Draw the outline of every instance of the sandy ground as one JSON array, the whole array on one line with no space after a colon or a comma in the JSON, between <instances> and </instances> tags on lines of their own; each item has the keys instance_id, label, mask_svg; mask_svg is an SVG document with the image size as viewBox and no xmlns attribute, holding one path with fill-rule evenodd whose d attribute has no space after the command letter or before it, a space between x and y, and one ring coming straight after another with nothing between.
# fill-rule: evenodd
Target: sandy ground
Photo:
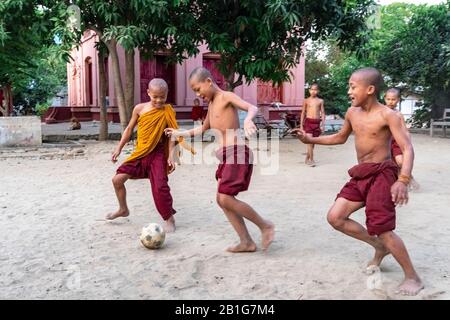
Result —
<instances>
[{"instance_id":1,"label":"sandy ground","mask_svg":"<svg viewBox=\"0 0 450 320\"><path fill-rule=\"evenodd\" d=\"M381 282L375 283L362 272L373 252L369 246L333 230L326 221L326 214L336 195L348 178L346 170L356 162L352 136L344 146L316 147L316 156L320 166L313 169L302 164L305 147L292 138L280 142L279 170L273 175L262 174L262 165L256 166L250 190L239 197L276 224L276 239L268 251L234 255L223 250L238 239L215 201L214 165L181 165L170 177L178 228L175 234L168 234L163 249L149 251L138 242L141 228L149 222L162 222L153 205L148 180L130 181L127 185L131 216L111 222L103 220L104 214L116 209L116 200L110 180L117 166L108 161L114 143L88 143L81 157L65 160L35 160L20 158L0 159L0 298L7 299L450 299L450 139L432 138L422 135L412 135L416 152L415 175L422 189L412 194L409 205L398 209L397 233L403 238L426 287L416 298L402 297L394 294L396 286L402 279L401 269L390 255L382 264ZM250 230L258 244L261 237L256 227L250 224ZM364 221L364 211L358 211L354 216L360 222Z\"/></svg>"}]
</instances>

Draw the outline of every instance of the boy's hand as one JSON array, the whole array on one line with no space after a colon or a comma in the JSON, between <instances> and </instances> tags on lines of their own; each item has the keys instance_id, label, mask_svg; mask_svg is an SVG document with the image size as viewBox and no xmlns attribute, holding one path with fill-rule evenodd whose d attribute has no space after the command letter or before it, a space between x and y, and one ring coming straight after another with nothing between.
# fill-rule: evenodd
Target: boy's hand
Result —
<instances>
[{"instance_id":1,"label":"boy's hand","mask_svg":"<svg viewBox=\"0 0 450 320\"><path fill-rule=\"evenodd\" d=\"M297 136L302 142L307 144L310 143L309 138L306 134L306 132L301 128L296 128L291 130L291 133L293 133L297 134Z\"/></svg>"},{"instance_id":2,"label":"boy's hand","mask_svg":"<svg viewBox=\"0 0 450 320\"><path fill-rule=\"evenodd\" d=\"M244 122L244 130L245 134L247 137L251 137L256 131L257 128L256 127L254 123L251 119L246 119Z\"/></svg>"},{"instance_id":3,"label":"boy's hand","mask_svg":"<svg viewBox=\"0 0 450 320\"><path fill-rule=\"evenodd\" d=\"M397 181L392 185L391 190L392 201L393 201L395 205L400 205L407 204L408 200L408 193L407 186L403 183L399 181Z\"/></svg>"},{"instance_id":4,"label":"boy's hand","mask_svg":"<svg viewBox=\"0 0 450 320\"><path fill-rule=\"evenodd\" d=\"M117 162L117 158L118 158L121 152L121 150L117 149L112 153L112 157L111 160L113 163Z\"/></svg>"},{"instance_id":5,"label":"boy's hand","mask_svg":"<svg viewBox=\"0 0 450 320\"><path fill-rule=\"evenodd\" d=\"M166 128L164 131L166 135L166 136L171 137L177 138L177 137L181 136L181 134L179 130L172 128Z\"/></svg>"},{"instance_id":6,"label":"boy's hand","mask_svg":"<svg viewBox=\"0 0 450 320\"><path fill-rule=\"evenodd\" d=\"M173 158L174 157L170 156L167 161L169 169L169 173L168 171L169 174L173 172L175 169L176 168L175 163L173 160Z\"/></svg>"},{"instance_id":7,"label":"boy's hand","mask_svg":"<svg viewBox=\"0 0 450 320\"><path fill-rule=\"evenodd\" d=\"M321 128L322 133L325 132L325 125L322 125Z\"/></svg>"}]
</instances>

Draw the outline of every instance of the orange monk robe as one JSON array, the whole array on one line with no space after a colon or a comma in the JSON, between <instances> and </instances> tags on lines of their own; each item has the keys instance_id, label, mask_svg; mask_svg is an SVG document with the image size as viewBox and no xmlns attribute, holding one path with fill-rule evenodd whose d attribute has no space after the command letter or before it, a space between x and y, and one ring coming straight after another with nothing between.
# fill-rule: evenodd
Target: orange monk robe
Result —
<instances>
[{"instance_id":1,"label":"orange monk robe","mask_svg":"<svg viewBox=\"0 0 450 320\"><path fill-rule=\"evenodd\" d=\"M133 153L123 162L127 162L142 158L154 150L164 133L164 128L173 128L178 129L178 125L176 121L174 109L169 103L160 108L156 108L144 113L139 116L137 123L138 126L137 131L137 144ZM177 141L182 146L188 150L193 154L195 154L195 150L191 147L187 145L182 137L178 137ZM169 153L169 139L165 139L165 155L167 160Z\"/></svg>"}]
</instances>

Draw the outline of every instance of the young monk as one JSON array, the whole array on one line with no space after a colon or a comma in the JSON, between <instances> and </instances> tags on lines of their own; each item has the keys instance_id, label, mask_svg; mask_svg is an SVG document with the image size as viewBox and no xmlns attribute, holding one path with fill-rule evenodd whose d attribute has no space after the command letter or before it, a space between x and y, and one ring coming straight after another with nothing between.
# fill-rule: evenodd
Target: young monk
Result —
<instances>
[{"instance_id":1,"label":"young monk","mask_svg":"<svg viewBox=\"0 0 450 320\"><path fill-rule=\"evenodd\" d=\"M112 162L115 163L123 147L130 139L137 123L137 143L135 151L130 155L118 169L112 181L119 204L119 209L115 212L107 215L106 219L112 220L121 217L129 216L129 211L126 200L125 182L129 179L150 179L153 197L157 210L165 222L164 229L167 233L175 231L175 220L173 216L176 212L172 206L173 201L168 183L168 176L175 168L173 157L175 142L165 137L164 129L168 127L178 128L175 116L175 112L170 104L166 104L168 85L163 79L155 78L149 82L147 93L152 101L136 105L133 111L131 119L123 133L120 141L112 156Z\"/></svg>"},{"instance_id":2,"label":"young monk","mask_svg":"<svg viewBox=\"0 0 450 320\"><path fill-rule=\"evenodd\" d=\"M396 109L396 107L400 101L401 96L400 95L400 90L397 88L389 88L386 92L384 98L386 106L393 110L397 112L401 115ZM401 168L403 161L403 155L400 147L394 139L392 139L391 146L391 156L395 161L400 168ZM410 190L416 190L420 188L420 185L416 181L412 175L411 177ZM402 124L407 131L406 124L402 116Z\"/></svg>"},{"instance_id":3,"label":"young monk","mask_svg":"<svg viewBox=\"0 0 450 320\"><path fill-rule=\"evenodd\" d=\"M309 137L317 137L324 131L325 123L325 118L324 101L318 97L319 91L319 86L317 83L313 83L309 90L310 96L305 101L301 113L300 129L305 131ZM314 144L307 144L307 151L305 163L313 168L316 164L313 153L314 148Z\"/></svg>"},{"instance_id":4,"label":"young monk","mask_svg":"<svg viewBox=\"0 0 450 320\"><path fill-rule=\"evenodd\" d=\"M191 114L191 118L194 122L198 121L202 121L204 120L203 111L203 106L200 105L200 101L197 97L194 101L194 105L192 108Z\"/></svg>"},{"instance_id":5,"label":"young monk","mask_svg":"<svg viewBox=\"0 0 450 320\"><path fill-rule=\"evenodd\" d=\"M414 156L414 151L407 132L402 125L401 116L384 105L380 104L377 99L383 80L379 70L372 68L363 68L354 72L350 78L348 94L353 103L346 113L344 125L340 131L334 135L318 137L309 137L303 130L297 129L299 137L304 143L311 143L327 145L344 144L353 130L358 163L348 171L352 179L342 188L328 214L328 222L336 229L350 236L374 246L375 252L374 258L368 263L368 271L374 271L380 264L382 260L387 254L391 253L404 271L405 278L399 287L397 292L405 295L416 295L424 286L413 266L406 248L402 240L394 233L395 225L395 205L402 205L407 203L408 199L407 187L410 182ZM403 154L403 165L398 177L398 165L391 159L390 150L391 136L398 142ZM367 230L357 222L349 218L351 214L364 206L366 207L366 222Z\"/></svg>"},{"instance_id":6,"label":"young monk","mask_svg":"<svg viewBox=\"0 0 450 320\"><path fill-rule=\"evenodd\" d=\"M206 117L203 125L190 130L182 132L172 128L165 129L168 136L176 137L180 136L189 137L201 134L210 128L215 130L218 141L222 147L216 151L216 156L221 161L215 176L218 181L218 189L216 197L217 203L222 209L240 238L240 244L227 248L228 252L254 252L257 248L247 229L244 218L249 220L258 226L262 234L262 249L266 251L274 237L274 225L269 221L263 218L251 207L246 203L235 198L239 192L247 190L250 182L253 166L252 153L239 136L238 132L239 126L238 109L244 110L248 112L247 116L244 122L244 129L247 136L254 134L256 127L252 120L258 112L256 107L244 101L234 93L221 90L215 82L210 72L202 67L195 68L189 78L189 83L196 95L207 101L209 105Z\"/></svg>"}]
</instances>

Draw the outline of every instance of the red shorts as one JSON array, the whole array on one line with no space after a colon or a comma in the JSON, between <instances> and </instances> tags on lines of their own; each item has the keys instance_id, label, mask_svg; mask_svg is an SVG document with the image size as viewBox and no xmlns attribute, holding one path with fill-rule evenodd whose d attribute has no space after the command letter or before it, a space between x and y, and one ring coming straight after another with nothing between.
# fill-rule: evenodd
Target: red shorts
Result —
<instances>
[{"instance_id":1,"label":"red shorts","mask_svg":"<svg viewBox=\"0 0 450 320\"><path fill-rule=\"evenodd\" d=\"M344 198L350 201L359 202L364 202L366 207L366 224L369 235L379 235L385 232L394 230L396 218L395 213L395 205L391 197L391 187L397 179L398 171L398 166L393 160L387 160L381 163L362 163L351 168L348 172L351 177L351 181L347 182L338 195L336 199L340 197Z\"/></svg>"},{"instance_id":2,"label":"red shorts","mask_svg":"<svg viewBox=\"0 0 450 320\"><path fill-rule=\"evenodd\" d=\"M305 118L303 127L305 132L313 135L313 137L318 137L321 133L320 125L321 121L321 119Z\"/></svg>"},{"instance_id":3,"label":"red shorts","mask_svg":"<svg viewBox=\"0 0 450 320\"><path fill-rule=\"evenodd\" d=\"M248 189L250 183L253 167L253 155L251 150L245 145L234 145L230 146L224 147L216 151L216 157L221 161L215 174L216 180L219 180L218 192L229 195L235 196L240 192Z\"/></svg>"}]
</instances>

